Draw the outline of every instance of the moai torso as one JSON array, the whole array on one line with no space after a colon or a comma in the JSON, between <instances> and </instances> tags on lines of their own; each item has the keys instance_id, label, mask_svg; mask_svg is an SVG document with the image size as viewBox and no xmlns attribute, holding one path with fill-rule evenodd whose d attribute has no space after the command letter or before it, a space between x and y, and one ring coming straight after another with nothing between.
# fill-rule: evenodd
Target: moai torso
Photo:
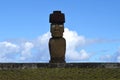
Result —
<instances>
[{"instance_id":1,"label":"moai torso","mask_svg":"<svg viewBox=\"0 0 120 80\"><path fill-rule=\"evenodd\" d=\"M55 39L51 38L50 41L49 45L51 58L52 60L52 62L57 63L61 62L59 63L64 62L66 61L64 61L65 57L65 51L66 47L64 46L66 46L66 42L64 38L58 39L57 38Z\"/></svg>"},{"instance_id":2,"label":"moai torso","mask_svg":"<svg viewBox=\"0 0 120 80\"><path fill-rule=\"evenodd\" d=\"M54 11L53 14L50 14L50 20L51 26L50 30L52 37L51 39L50 37L49 44L50 58L50 63L65 63L65 57L66 45L66 41L63 37L64 27L65 18L64 20L64 14L61 13L61 11Z\"/></svg>"}]
</instances>

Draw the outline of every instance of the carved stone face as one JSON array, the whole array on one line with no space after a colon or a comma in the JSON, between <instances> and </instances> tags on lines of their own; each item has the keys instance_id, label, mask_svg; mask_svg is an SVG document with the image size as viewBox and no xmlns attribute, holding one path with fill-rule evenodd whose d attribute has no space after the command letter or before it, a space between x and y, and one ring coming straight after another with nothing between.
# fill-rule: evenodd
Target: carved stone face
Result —
<instances>
[{"instance_id":1,"label":"carved stone face","mask_svg":"<svg viewBox=\"0 0 120 80\"><path fill-rule=\"evenodd\" d=\"M64 25L62 24L51 24L51 29L52 37L58 38L63 36L64 29Z\"/></svg>"}]
</instances>

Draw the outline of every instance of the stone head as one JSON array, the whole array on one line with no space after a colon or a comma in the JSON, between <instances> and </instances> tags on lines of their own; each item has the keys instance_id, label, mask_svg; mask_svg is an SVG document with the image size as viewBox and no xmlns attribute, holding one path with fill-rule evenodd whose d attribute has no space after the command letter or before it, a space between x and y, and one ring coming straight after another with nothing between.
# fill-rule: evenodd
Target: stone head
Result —
<instances>
[{"instance_id":1,"label":"stone head","mask_svg":"<svg viewBox=\"0 0 120 80\"><path fill-rule=\"evenodd\" d=\"M53 11L53 14L50 14L50 17L49 20L50 18L49 22L51 23L50 33L51 31L52 37L57 38L64 36L63 35L64 30L64 26L65 18L63 13L60 12L62 11Z\"/></svg>"}]
</instances>

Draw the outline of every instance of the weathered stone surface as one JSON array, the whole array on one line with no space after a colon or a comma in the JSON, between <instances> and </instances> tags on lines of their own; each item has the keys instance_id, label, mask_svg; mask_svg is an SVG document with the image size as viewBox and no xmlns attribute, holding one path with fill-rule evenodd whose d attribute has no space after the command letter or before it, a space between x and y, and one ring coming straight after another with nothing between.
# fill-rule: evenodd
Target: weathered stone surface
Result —
<instances>
[{"instance_id":1,"label":"weathered stone surface","mask_svg":"<svg viewBox=\"0 0 120 80\"><path fill-rule=\"evenodd\" d=\"M51 39L50 37L49 43L49 47L50 57L50 61L48 62L53 63L65 63L65 57L66 45L66 41L63 37L64 27L65 18L63 13L60 12L62 11L53 11L53 14L50 14L50 21L48 21L52 24L50 26L50 30L52 37Z\"/></svg>"},{"instance_id":2,"label":"weathered stone surface","mask_svg":"<svg viewBox=\"0 0 120 80\"><path fill-rule=\"evenodd\" d=\"M120 63L0 63L0 70L7 70L11 69L9 70L14 69L29 69L44 68L120 68Z\"/></svg>"},{"instance_id":3,"label":"weathered stone surface","mask_svg":"<svg viewBox=\"0 0 120 80\"><path fill-rule=\"evenodd\" d=\"M65 62L65 54L66 46L66 42L64 38L54 38L56 39L52 38L51 38L49 42L49 46L50 56L51 58L50 63L58 63L61 62L59 63Z\"/></svg>"},{"instance_id":4,"label":"weathered stone surface","mask_svg":"<svg viewBox=\"0 0 120 80\"><path fill-rule=\"evenodd\" d=\"M64 25L62 23L61 25L55 24L51 24L50 32L51 32L53 38L62 38L63 36L64 29Z\"/></svg>"},{"instance_id":5,"label":"weathered stone surface","mask_svg":"<svg viewBox=\"0 0 120 80\"><path fill-rule=\"evenodd\" d=\"M49 21L50 23L55 24L61 24L65 23L65 17L63 13L60 12L62 11L54 11L52 12L54 13L50 14Z\"/></svg>"}]
</instances>

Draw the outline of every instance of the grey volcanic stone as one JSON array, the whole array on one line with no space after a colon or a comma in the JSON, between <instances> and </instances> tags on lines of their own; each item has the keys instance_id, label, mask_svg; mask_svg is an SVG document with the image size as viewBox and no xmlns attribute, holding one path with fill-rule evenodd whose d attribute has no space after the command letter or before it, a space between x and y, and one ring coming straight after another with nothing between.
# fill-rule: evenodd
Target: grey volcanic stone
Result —
<instances>
[{"instance_id":1,"label":"grey volcanic stone","mask_svg":"<svg viewBox=\"0 0 120 80\"><path fill-rule=\"evenodd\" d=\"M0 70L4 70L15 69L29 69L44 68L120 68L120 63L0 63Z\"/></svg>"}]
</instances>

